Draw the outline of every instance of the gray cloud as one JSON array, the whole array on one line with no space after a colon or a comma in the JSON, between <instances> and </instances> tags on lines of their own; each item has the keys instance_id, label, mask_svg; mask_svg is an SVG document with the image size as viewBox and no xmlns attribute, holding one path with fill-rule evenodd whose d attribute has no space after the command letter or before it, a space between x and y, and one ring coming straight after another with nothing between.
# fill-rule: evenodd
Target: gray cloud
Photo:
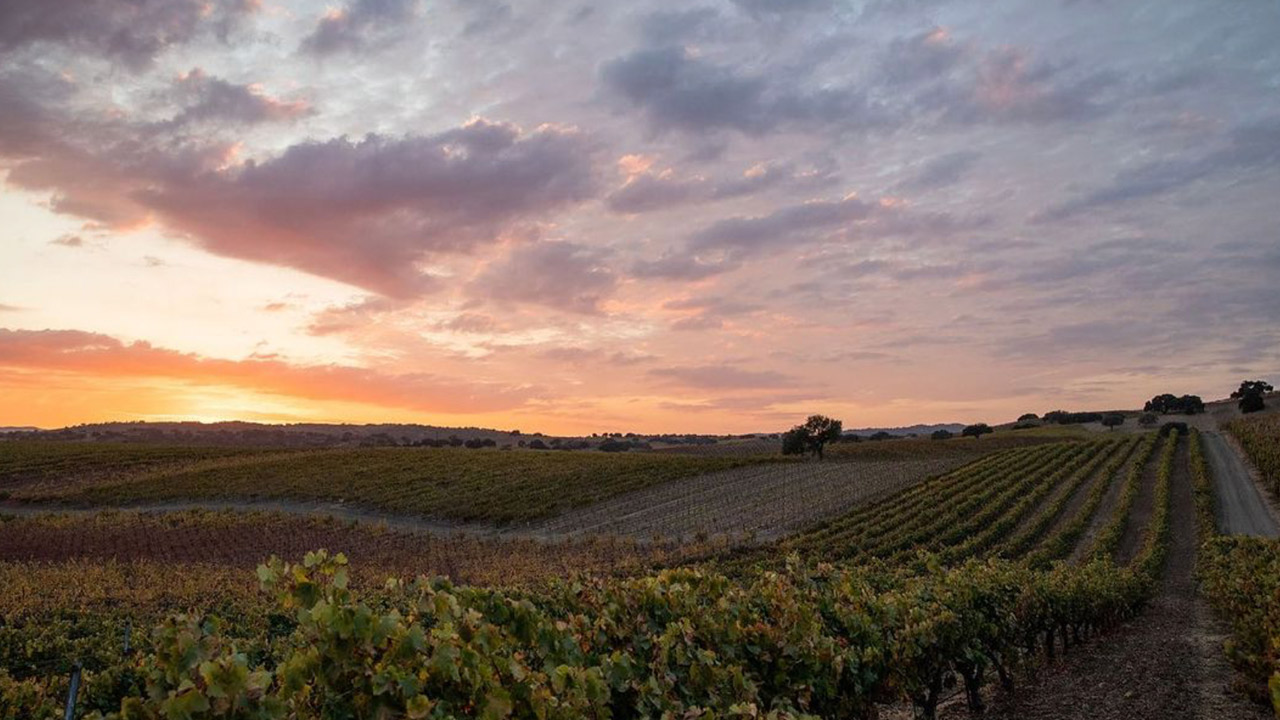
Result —
<instances>
[{"instance_id":1,"label":"gray cloud","mask_svg":"<svg viewBox=\"0 0 1280 720\"><path fill-rule=\"evenodd\" d=\"M933 190L953 185L960 181L977 162L981 154L973 151L961 150L934 157L923 163L913 175L899 184L900 188L913 191Z\"/></svg>"},{"instance_id":2,"label":"gray cloud","mask_svg":"<svg viewBox=\"0 0 1280 720\"><path fill-rule=\"evenodd\" d=\"M343 8L330 12L318 20L312 32L303 39L301 49L305 52L316 55L328 55L345 51L355 51L365 48L376 40L385 41L416 18L419 10L419 0L350 0Z\"/></svg>"},{"instance_id":3,"label":"gray cloud","mask_svg":"<svg viewBox=\"0 0 1280 720\"><path fill-rule=\"evenodd\" d=\"M463 252L491 240L512 221L537 216L587 197L594 191L588 149L580 135L547 127L527 134L509 125L474 120L465 126L430 136L395 138L369 136L356 142L345 138L292 146L278 157L225 172L196 175L139 192L140 199L170 224L218 254L297 268L395 297L408 297L431 289L432 280L415 268L416 262L427 253Z\"/></svg>"},{"instance_id":4,"label":"gray cloud","mask_svg":"<svg viewBox=\"0 0 1280 720\"><path fill-rule=\"evenodd\" d=\"M489 266L471 285L470 292L476 299L543 306L562 311L586 314L600 314L600 303L613 294L618 279L605 263L605 256L598 250L574 243L559 241L544 241L519 246L504 260Z\"/></svg>"},{"instance_id":5,"label":"gray cloud","mask_svg":"<svg viewBox=\"0 0 1280 720\"><path fill-rule=\"evenodd\" d=\"M796 173L790 165L776 163L756 167L739 177L720 180L713 180L701 177L679 177L672 173L642 173L629 178L626 183L606 197L606 206L615 213L635 214L695 203L704 203L747 196L786 184L810 187L830 183L831 177Z\"/></svg>"},{"instance_id":6,"label":"gray cloud","mask_svg":"<svg viewBox=\"0 0 1280 720\"><path fill-rule=\"evenodd\" d=\"M1280 116L1240 126L1230 131L1219 149L1188 159L1181 154L1145 162L1117 173L1110 184L1039 213L1034 219L1041 222L1062 220L1087 211L1120 205L1161 195L1222 173L1233 171L1250 171L1280 166Z\"/></svg>"},{"instance_id":7,"label":"gray cloud","mask_svg":"<svg viewBox=\"0 0 1280 720\"><path fill-rule=\"evenodd\" d=\"M674 129L695 133L732 129L751 135L758 135L785 127L818 127L833 125L851 129L882 126L887 120L860 92L850 88L799 89L785 78L740 74L731 68L696 57L677 47L642 49L607 63L601 73L605 86L644 111L654 127L661 130Z\"/></svg>"},{"instance_id":8,"label":"gray cloud","mask_svg":"<svg viewBox=\"0 0 1280 720\"><path fill-rule=\"evenodd\" d=\"M185 107L170 123L176 125L194 122L217 121L248 124L271 121L291 120L313 112L304 101L282 101L265 95L256 87L232 83L220 78L209 75L198 67L180 77L175 91Z\"/></svg>"},{"instance_id":9,"label":"gray cloud","mask_svg":"<svg viewBox=\"0 0 1280 720\"><path fill-rule=\"evenodd\" d=\"M208 31L223 37L238 24L241 18L255 10L257 3L250 0L133 0L127 2L114 2L107 0L5 0L0 6L0 53L46 44L61 46L76 52L93 54L117 61L136 71L149 67L158 56L170 47L187 43L202 32Z\"/></svg>"}]
</instances>

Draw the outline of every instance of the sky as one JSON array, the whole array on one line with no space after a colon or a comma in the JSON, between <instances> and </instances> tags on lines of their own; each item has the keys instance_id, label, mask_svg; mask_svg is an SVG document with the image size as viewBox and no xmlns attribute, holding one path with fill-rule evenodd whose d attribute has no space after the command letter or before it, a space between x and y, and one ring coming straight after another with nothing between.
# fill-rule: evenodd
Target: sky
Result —
<instances>
[{"instance_id":1,"label":"sky","mask_svg":"<svg viewBox=\"0 0 1280 720\"><path fill-rule=\"evenodd\" d=\"M1280 378L1280 4L1269 1L726 0L722 2L426 0L5 0L0 18L0 425L56 426L112 420L202 420L411 422L552 432L748 432L784 429L819 411L855 427L1012 419L1025 412L1135 407L1162 391L1224 398L1243 378Z\"/></svg>"}]
</instances>

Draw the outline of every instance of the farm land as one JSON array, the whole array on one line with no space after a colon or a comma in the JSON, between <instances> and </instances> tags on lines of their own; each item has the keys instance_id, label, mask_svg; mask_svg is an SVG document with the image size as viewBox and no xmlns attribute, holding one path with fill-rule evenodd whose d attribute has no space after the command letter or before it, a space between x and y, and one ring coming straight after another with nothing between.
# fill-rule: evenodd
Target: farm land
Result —
<instances>
[{"instance_id":1,"label":"farm land","mask_svg":"<svg viewBox=\"0 0 1280 720\"><path fill-rule=\"evenodd\" d=\"M1188 707L1187 717L1258 718L1269 716L1267 686L1280 671L1266 649L1280 633L1280 550L1272 539L1219 534L1218 484L1205 457L1213 428L1102 433L1073 427L998 431L983 438L835 443L821 462L769 453L762 443L623 453L434 448L253 448L27 441L0 443L0 585L0 707L12 716L56 716L76 667L81 668L78 714L189 705L192 717L221 717L237 707L248 717L361 717L376 705L394 716L585 716L606 708L611 715L769 711L777 716L1072 717L1161 717L1162 708ZM1243 446L1265 487L1275 483L1276 414L1229 420L1224 429ZM395 690L375 690L370 669L399 678ZM1115 663L1137 669L1120 686ZM189 674L203 679L192 685L169 680ZM1229 653L1212 640L1230 636Z\"/></svg>"}]
</instances>

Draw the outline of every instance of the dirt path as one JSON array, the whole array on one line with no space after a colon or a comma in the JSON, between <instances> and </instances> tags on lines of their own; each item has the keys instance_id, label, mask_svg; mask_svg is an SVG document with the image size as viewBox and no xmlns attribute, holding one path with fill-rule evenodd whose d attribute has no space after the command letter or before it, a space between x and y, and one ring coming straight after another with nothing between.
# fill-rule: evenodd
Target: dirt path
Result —
<instances>
[{"instance_id":1,"label":"dirt path","mask_svg":"<svg viewBox=\"0 0 1280 720\"><path fill-rule=\"evenodd\" d=\"M1207 462L1214 478L1219 530L1225 534L1241 534L1273 537L1280 536L1280 529L1256 483L1247 464L1222 434L1216 431L1202 432Z\"/></svg>"},{"instance_id":2,"label":"dirt path","mask_svg":"<svg viewBox=\"0 0 1280 720\"><path fill-rule=\"evenodd\" d=\"M1195 591L1194 572L1196 538L1194 506L1184 444L1175 457L1175 471L1171 481L1171 545L1160 594L1143 616L1070 652L1041 673L1038 681L1021 685L1012 695L996 695L985 717L1002 720L1265 720L1271 713L1229 690L1233 674L1220 645L1226 631ZM963 710L955 707L947 717L966 717Z\"/></svg>"}]
</instances>

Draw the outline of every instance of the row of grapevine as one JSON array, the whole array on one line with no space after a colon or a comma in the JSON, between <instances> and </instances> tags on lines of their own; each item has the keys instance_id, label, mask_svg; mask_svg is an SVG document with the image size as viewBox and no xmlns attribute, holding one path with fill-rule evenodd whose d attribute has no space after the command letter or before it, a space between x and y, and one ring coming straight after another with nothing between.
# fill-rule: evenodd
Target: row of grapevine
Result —
<instances>
[{"instance_id":1,"label":"row of grapevine","mask_svg":"<svg viewBox=\"0 0 1280 720\"><path fill-rule=\"evenodd\" d=\"M944 688L962 682L976 708L989 669L1001 677L1055 646L1128 618L1145 601L1147 582L1135 573L1103 563L1036 572L1019 563L992 561L945 569L935 565L922 575L878 573L854 568L793 563L783 572L765 572L742 584L715 573L681 569L625 580L579 579L536 591L514 592L453 586L445 581L392 582L386 591L366 599L349 587L345 558L319 552L295 566L274 561L258 570L262 587L275 598L276 631L241 640L213 618L177 617L160 625L139 657L107 672L115 685L88 682L93 707L116 704L115 718L456 717L515 718L744 717L873 717L879 704L906 698L932 718ZM8 702L35 717L48 706L49 686L0 678Z\"/></svg>"},{"instance_id":2,"label":"row of grapevine","mask_svg":"<svg viewBox=\"0 0 1280 720\"><path fill-rule=\"evenodd\" d=\"M1131 465L1110 520L1099 532L1095 538L1089 554L1093 559L1110 558L1116 553L1129 522L1131 513L1141 488L1141 483L1147 462L1161 442L1166 449L1172 445L1173 441L1156 439L1155 443L1143 447L1135 462Z\"/></svg>"},{"instance_id":3,"label":"row of grapevine","mask_svg":"<svg viewBox=\"0 0 1280 720\"><path fill-rule=\"evenodd\" d=\"M848 544L881 528L910 519L940 500L961 496L974 487L979 487L1004 474L1025 471L1035 467L1049 454L1061 452L1061 446L1042 446L1026 449L1000 452L876 502L865 505L841 516L816 524L791 544L796 548L818 548L836 542Z\"/></svg>"},{"instance_id":4,"label":"row of grapevine","mask_svg":"<svg viewBox=\"0 0 1280 720\"><path fill-rule=\"evenodd\" d=\"M1068 505L1089 481L1100 475L1106 478L1110 468L1123 462L1142 439L1140 435L1134 435L1129 438L1115 443L1107 452L1098 454L1092 461L1077 470L1066 483L1066 487L1055 500L1045 505L1025 528L996 549L1001 557L1012 558L1023 557L1044 540L1044 536L1051 526L1060 520Z\"/></svg>"},{"instance_id":5,"label":"row of grapevine","mask_svg":"<svg viewBox=\"0 0 1280 720\"><path fill-rule=\"evenodd\" d=\"M1165 564L1170 536L1171 485L1176 449L1179 443L1179 435L1173 434L1169 438L1159 460L1157 468L1152 515L1148 523L1141 548L1133 560L1133 564L1141 573L1153 578L1159 577Z\"/></svg>"},{"instance_id":6,"label":"row of grapevine","mask_svg":"<svg viewBox=\"0 0 1280 720\"><path fill-rule=\"evenodd\" d=\"M941 551L944 562L954 562L982 551L1009 532L1026 512L1037 505L1065 478L1083 464L1088 465L1107 443L1087 444L1068 461L1058 466L1047 465L1042 472L1031 475L1002 493L976 512L956 516L954 523L933 542L932 547Z\"/></svg>"},{"instance_id":7,"label":"row of grapevine","mask_svg":"<svg viewBox=\"0 0 1280 720\"><path fill-rule=\"evenodd\" d=\"M1060 466L1076 463L1097 446L1081 443L1055 446L1017 458L1013 462L993 465L969 476L956 478L956 482L933 484L916 504L898 512L889 509L884 516L837 534L824 531L811 536L803 535L792 543L792 547L843 557L884 557L911 551L918 546L935 542L941 545L951 544L964 538L968 531L966 523L976 515L985 515L1005 509L1023 493L1039 484L1059 470Z\"/></svg>"},{"instance_id":8,"label":"row of grapevine","mask_svg":"<svg viewBox=\"0 0 1280 720\"><path fill-rule=\"evenodd\" d=\"M1076 547L1081 535L1085 532L1126 462L1136 454L1136 464L1141 464L1150 453L1155 441L1155 434L1144 434L1135 446L1131 446L1127 453L1114 455L1102 472L1103 478L1092 487L1085 501L1072 520L1043 542L1025 558L1034 567L1044 567L1054 561L1066 558Z\"/></svg>"}]
</instances>

